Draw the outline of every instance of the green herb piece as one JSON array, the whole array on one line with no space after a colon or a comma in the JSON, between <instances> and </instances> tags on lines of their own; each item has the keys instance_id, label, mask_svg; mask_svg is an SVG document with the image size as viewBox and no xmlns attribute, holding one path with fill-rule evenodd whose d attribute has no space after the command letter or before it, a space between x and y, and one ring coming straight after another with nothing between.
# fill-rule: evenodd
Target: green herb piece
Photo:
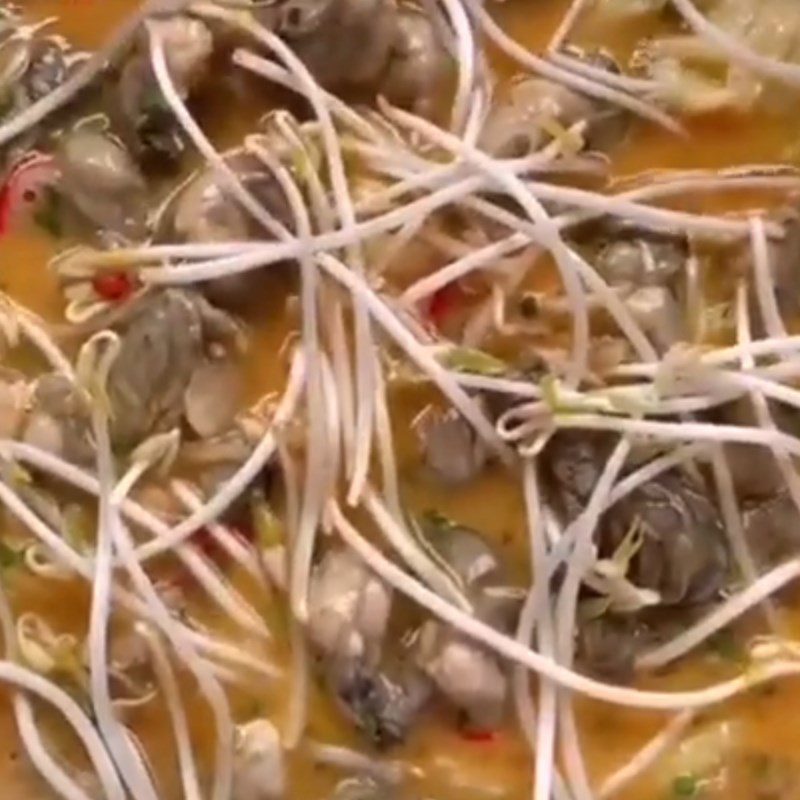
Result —
<instances>
[{"instance_id":1,"label":"green herb piece","mask_svg":"<svg viewBox=\"0 0 800 800\"><path fill-rule=\"evenodd\" d=\"M60 238L63 234L62 212L61 199L59 195L53 188L48 186L44 188L42 197L33 216L34 222L41 228L55 238Z\"/></svg>"},{"instance_id":2,"label":"green herb piece","mask_svg":"<svg viewBox=\"0 0 800 800\"><path fill-rule=\"evenodd\" d=\"M746 653L732 632L728 630L722 630L710 639L708 645L714 654L718 656L721 660L737 664L740 664L747 661Z\"/></svg>"},{"instance_id":3,"label":"green herb piece","mask_svg":"<svg viewBox=\"0 0 800 800\"><path fill-rule=\"evenodd\" d=\"M251 516L256 539L262 548L266 549L281 545L284 539L282 526L261 492L254 492L251 499Z\"/></svg>"},{"instance_id":4,"label":"green herb piece","mask_svg":"<svg viewBox=\"0 0 800 800\"><path fill-rule=\"evenodd\" d=\"M89 513L79 505L74 503L67 505L63 512L64 524L64 539L71 547L79 552L87 552L91 549L92 537L94 527Z\"/></svg>"},{"instance_id":5,"label":"green herb piece","mask_svg":"<svg viewBox=\"0 0 800 800\"><path fill-rule=\"evenodd\" d=\"M424 511L420 516L420 522L427 528L439 530L447 530L457 527L457 524L451 519L437 510L432 509Z\"/></svg>"},{"instance_id":6,"label":"green herb piece","mask_svg":"<svg viewBox=\"0 0 800 800\"><path fill-rule=\"evenodd\" d=\"M33 479L29 471L16 462L10 462L8 465L8 478L15 487L19 488L33 485Z\"/></svg>"},{"instance_id":7,"label":"green herb piece","mask_svg":"<svg viewBox=\"0 0 800 800\"><path fill-rule=\"evenodd\" d=\"M508 373L508 367L505 362L489 354L477 349L466 347L453 347L445 351L439 358L440 363L444 366L457 372L475 374L487 376L500 376Z\"/></svg>"},{"instance_id":8,"label":"green herb piece","mask_svg":"<svg viewBox=\"0 0 800 800\"><path fill-rule=\"evenodd\" d=\"M141 96L140 107L140 112L142 116L148 116L151 114L160 112L162 113L166 112L172 114L171 108L162 93L158 85L154 83L147 86Z\"/></svg>"},{"instance_id":9,"label":"green herb piece","mask_svg":"<svg viewBox=\"0 0 800 800\"><path fill-rule=\"evenodd\" d=\"M24 561L24 556L23 551L15 550L0 539L0 572L4 573L16 569L22 565Z\"/></svg>"},{"instance_id":10,"label":"green herb piece","mask_svg":"<svg viewBox=\"0 0 800 800\"><path fill-rule=\"evenodd\" d=\"M677 776L673 781L672 786L672 793L675 798L693 798L698 796L699 792L699 783L695 777L687 774Z\"/></svg>"}]
</instances>

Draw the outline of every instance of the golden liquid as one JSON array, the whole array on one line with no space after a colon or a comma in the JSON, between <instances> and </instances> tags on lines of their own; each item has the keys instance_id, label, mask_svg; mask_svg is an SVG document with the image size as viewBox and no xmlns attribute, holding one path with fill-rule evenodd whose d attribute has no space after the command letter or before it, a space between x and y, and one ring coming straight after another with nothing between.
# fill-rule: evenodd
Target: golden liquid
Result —
<instances>
[{"instance_id":1,"label":"golden liquid","mask_svg":"<svg viewBox=\"0 0 800 800\"><path fill-rule=\"evenodd\" d=\"M434 705L403 746L391 755L415 767L414 792L436 800L516 800L529 795L533 761L523 738L512 722L493 741L472 742L460 737L447 710ZM628 142L613 157L614 172L621 176L658 168L722 167L755 162L785 162L798 147L796 120L742 115L718 115L689 122L690 139L684 140L637 122ZM526 581L527 549L522 500L516 483L497 468L464 489L442 489L419 477L416 452L406 424L420 407L417 393L400 391L394 399L394 421L405 498L414 509L434 508L489 535L517 567L517 579ZM757 691L704 713L702 720L731 720L740 723L745 746L790 758L800 752L800 681L783 680L766 691ZM595 785L630 758L667 720L663 715L577 700L578 723L591 783ZM29 224L6 235L0 242L0 281L11 296L50 319L58 321L62 303L45 263L54 251L52 242ZM94 47L136 5L134 0L30 0L25 6L33 18L60 15L59 29L79 46ZM281 388L286 366L279 354L289 327L280 293L272 292L253 327L253 348L247 371L252 398ZM18 576L11 588L17 609L39 609L57 628L80 633L89 613L87 585L48 583L46 595L34 581ZM51 796L28 764L19 745L7 697L0 695L0 796L5 800L34 800ZM509 0L495 9L507 30L534 50L542 50L568 4L565 0ZM168 722L158 702L128 718L151 758L166 800L179 797ZM290 800L323 800L342 774L314 765L301 749L290 757ZM647 680L648 686L669 689L699 687L727 676L732 670L702 651L665 675ZM319 740L363 746L321 691L312 687L312 710L308 735ZM602 44L624 55L638 37L653 30L652 26L613 26L588 17L578 28L577 42ZM204 122L230 143L251 126L254 113L236 113L227 97L203 110ZM213 727L200 699L188 688L184 697L192 713L192 729L204 752L201 763L210 763ZM620 800L655 800L669 796L656 769L619 794ZM282 723L290 683L265 683L257 700L260 708ZM265 595L234 573L229 576L261 611L273 618L279 599ZM753 800L752 786L744 779L734 782L726 796L734 800ZM233 709L245 720L253 710L253 699L235 696ZM287 643L279 641L269 654L289 671ZM53 739L74 760L80 754L61 733ZM797 615L786 612L786 631L800 633ZM196 612L213 622L219 615L202 606ZM694 207L724 207L719 196ZM229 624L226 632L233 638L241 634Z\"/></svg>"}]
</instances>

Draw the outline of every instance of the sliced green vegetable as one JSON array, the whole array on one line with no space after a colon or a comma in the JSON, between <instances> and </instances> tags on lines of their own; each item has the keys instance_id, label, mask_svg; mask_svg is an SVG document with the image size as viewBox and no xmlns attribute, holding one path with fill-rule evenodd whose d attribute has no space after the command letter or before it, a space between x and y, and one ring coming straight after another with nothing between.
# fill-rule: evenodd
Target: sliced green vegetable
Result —
<instances>
[{"instance_id":1,"label":"sliced green vegetable","mask_svg":"<svg viewBox=\"0 0 800 800\"><path fill-rule=\"evenodd\" d=\"M62 217L63 209L60 195L51 187L45 187L39 204L33 216L34 222L41 228L55 238L60 238L63 234L63 226Z\"/></svg>"},{"instance_id":2,"label":"sliced green vegetable","mask_svg":"<svg viewBox=\"0 0 800 800\"><path fill-rule=\"evenodd\" d=\"M453 520L435 509L430 509L423 512L419 518L421 523L427 528L439 530L445 530L457 527L457 523Z\"/></svg>"},{"instance_id":3,"label":"sliced green vegetable","mask_svg":"<svg viewBox=\"0 0 800 800\"><path fill-rule=\"evenodd\" d=\"M740 664L744 663L748 661L747 653L731 631L727 630L722 630L714 636L710 638L708 643L710 650L722 660L733 663Z\"/></svg>"},{"instance_id":4,"label":"sliced green vegetable","mask_svg":"<svg viewBox=\"0 0 800 800\"><path fill-rule=\"evenodd\" d=\"M268 549L284 543L284 533L282 525L261 492L253 492L251 499L251 516L256 539L262 548Z\"/></svg>"},{"instance_id":5,"label":"sliced green vegetable","mask_svg":"<svg viewBox=\"0 0 800 800\"><path fill-rule=\"evenodd\" d=\"M442 365L457 372L475 374L487 376L501 376L508 372L508 365L501 360L483 351L467 347L454 347L446 350L439 356L439 360Z\"/></svg>"},{"instance_id":6,"label":"sliced green vegetable","mask_svg":"<svg viewBox=\"0 0 800 800\"><path fill-rule=\"evenodd\" d=\"M673 781L672 788L672 793L675 798L690 798L697 797L699 793L699 782L695 777L689 774L677 776Z\"/></svg>"},{"instance_id":7,"label":"sliced green vegetable","mask_svg":"<svg viewBox=\"0 0 800 800\"><path fill-rule=\"evenodd\" d=\"M0 539L0 572L5 573L10 570L14 570L24 563L24 551L14 549Z\"/></svg>"},{"instance_id":8,"label":"sliced green vegetable","mask_svg":"<svg viewBox=\"0 0 800 800\"><path fill-rule=\"evenodd\" d=\"M63 536L67 543L79 552L86 552L91 549L94 529L93 522L89 513L81 506L73 503L66 506L63 512L64 524Z\"/></svg>"}]
</instances>

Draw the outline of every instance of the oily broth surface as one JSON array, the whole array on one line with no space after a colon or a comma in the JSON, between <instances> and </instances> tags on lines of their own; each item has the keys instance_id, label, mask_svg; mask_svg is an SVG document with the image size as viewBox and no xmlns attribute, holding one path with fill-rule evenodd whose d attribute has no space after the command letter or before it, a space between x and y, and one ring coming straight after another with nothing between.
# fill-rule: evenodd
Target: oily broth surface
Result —
<instances>
[{"instance_id":1,"label":"oily broth surface","mask_svg":"<svg viewBox=\"0 0 800 800\"><path fill-rule=\"evenodd\" d=\"M448 714L434 705L405 745L392 754L415 768L415 789L436 800L518 800L529 792L530 760L524 738L511 726L489 741L467 742L457 733ZM799 148L800 136L789 120L728 114L688 122L686 141L637 123L626 145L613 155L614 173L621 177L659 168L716 168L755 162L787 162ZM414 509L436 509L486 533L498 543L511 564L524 565L528 548L519 485L496 468L468 487L456 490L438 488L415 474L415 447L407 425L426 400L418 390L404 389L394 394L392 411L405 496ZM800 681L786 680L709 712L702 719L735 720L741 727L745 746L790 758L800 752L800 729L791 723L800 713ZM665 723L663 715L618 709L579 699L575 705L590 776L596 783L624 762ZM61 299L45 263L55 251L53 242L31 224L12 231L0 241L3 287L15 298L53 322L60 319ZM281 353L292 323L279 292L270 292L257 319L252 319L252 351L246 366L250 400L281 388L286 362ZM134 0L30 0L25 6L33 18L60 15L59 30L79 46L95 47L135 4ZM57 628L82 634L89 606L86 584L48 582L46 595L35 581L20 575L13 587L16 610L41 609ZM8 695L0 692L0 784L3 798L36 800L50 796L26 762L18 744ZM510 0L497 6L497 14L510 34L537 51L543 48L567 6L566 0ZM156 702L133 714L130 724L156 759L154 766L164 788L164 800L178 799L168 720ZM252 128L255 118L269 109L269 95L259 91L262 107L242 95L232 109L230 92L217 106L212 100L200 110L202 122L223 144L231 144ZM330 769L316 767L301 750L289 757L290 800L322 800L340 776ZM678 668L647 683L662 689L692 688L724 677L730 670L705 652L684 660ZM602 24L588 17L574 38L581 43L602 44L624 56L638 37L654 31L655 20L640 26ZM323 693L312 687L312 709L308 737L358 747L358 740ZM212 723L189 687L185 696L193 730L207 753L200 753L199 764L211 759ZM285 716L288 684L265 684L258 706L280 725ZM663 796L664 785L651 774L618 795L621 800L651 800ZM238 588L272 619L282 601L256 592L245 576L230 573ZM735 206L737 198L704 197L681 205L698 210L725 209ZM746 780L734 780L730 800L752 800L752 794ZM285 635L269 655L291 672ZM783 620L789 634L800 635L800 616L786 612ZM252 713L252 698L233 696L233 712ZM78 748L54 727L56 741L75 759ZM200 618L216 618L216 612L202 607L193 609ZM257 655L259 644L242 642ZM513 577L526 581L524 566ZM228 635L241 639L239 630L231 628Z\"/></svg>"}]
</instances>

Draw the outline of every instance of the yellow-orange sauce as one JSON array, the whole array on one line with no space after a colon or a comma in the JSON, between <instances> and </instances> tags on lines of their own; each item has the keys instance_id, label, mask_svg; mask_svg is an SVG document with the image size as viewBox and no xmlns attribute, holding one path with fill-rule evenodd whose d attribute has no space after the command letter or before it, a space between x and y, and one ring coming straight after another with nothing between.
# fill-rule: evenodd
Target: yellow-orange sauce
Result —
<instances>
[{"instance_id":1,"label":"yellow-orange sauce","mask_svg":"<svg viewBox=\"0 0 800 800\"><path fill-rule=\"evenodd\" d=\"M524 738L512 722L491 741L467 741L459 734L448 711L434 704L412 732L409 741L390 755L414 767L410 791L432 800L517 800L529 795L533 762ZM621 176L658 168L714 168L754 162L787 162L799 151L800 133L795 119L728 114L689 121L686 140L637 122L629 139L612 157L614 173ZM416 450L407 425L420 406L418 392L401 388L393 399L394 423L405 498L413 509L436 509L487 534L499 544L522 584L527 581L527 549L522 497L517 483L496 466L474 483L462 489L439 488L418 475ZM794 758L800 751L800 681L785 678L767 691L759 690L702 714L700 720L734 720L741 724L744 746ZM591 781L595 785L628 760L666 721L665 715L576 700L578 725ZM11 231L0 242L0 283L14 298L50 320L59 321L63 302L46 264L55 251L54 242L31 225ZM78 46L93 47L136 5L135 0L28 0L25 11L33 17L60 16L59 29ZM286 372L281 350L290 326L282 298L275 293L264 299L263 312L253 324L253 340L248 372L251 398L280 389ZM16 610L40 610L56 629L80 632L88 616L89 589L85 583L42 583L18 574L10 585ZM0 797L9 800L34 800L51 796L28 764L17 738L7 694L0 695ZM543 48L568 5L567 0L508 0L492 9L513 36L537 52ZM151 758L166 800L177 800L179 793L168 720L160 703L153 703L127 717ZM322 800L342 774L315 765L301 747L290 756L290 800ZM727 676L732 670L703 650L663 676L648 679L647 685L668 690L701 686ZM577 43L601 44L624 55L638 37L653 31L655 23L612 25L590 15L577 27ZM322 691L313 686L308 737L358 747L362 744ZM257 693L258 710L273 717L279 725L285 718L291 672L286 641L277 634L278 643L263 650L286 669L286 680L264 683ZM203 110L204 121L231 143L251 125L253 116L242 117L223 97ZM185 696L196 738L206 750L199 763L211 762L213 723L187 680ZM234 571L229 577L269 620L282 617L282 600L266 594ZM657 800L668 795L662 778L653 770L618 795L621 800ZM753 800L752 789L746 780L733 782L727 795L732 800ZM244 720L253 712L253 698L234 692L233 709ZM800 634L800 621L792 612L783 612L787 631ZM54 740L72 760L81 756L60 733ZM218 623L219 613L200 606L196 615ZM720 206L724 200L717 196L698 207ZM241 639L241 631L228 624L227 635ZM241 640L255 654L264 646Z\"/></svg>"}]
</instances>

